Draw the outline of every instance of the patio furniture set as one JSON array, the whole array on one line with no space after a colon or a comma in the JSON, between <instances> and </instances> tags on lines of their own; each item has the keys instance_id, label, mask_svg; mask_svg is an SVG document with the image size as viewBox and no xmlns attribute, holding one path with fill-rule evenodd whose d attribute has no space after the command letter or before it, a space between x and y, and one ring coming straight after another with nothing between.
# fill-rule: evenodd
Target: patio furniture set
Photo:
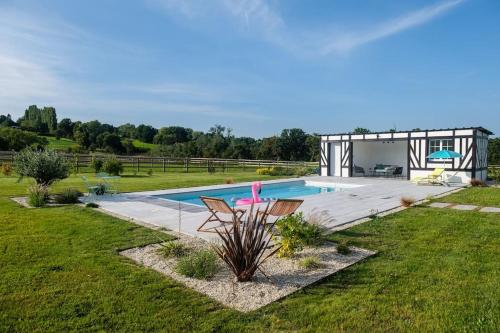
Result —
<instances>
[{"instance_id":1,"label":"patio furniture set","mask_svg":"<svg viewBox=\"0 0 500 333\"><path fill-rule=\"evenodd\" d=\"M243 216L247 213L247 209L237 208L231 208L224 199L201 196L200 198L211 214L198 228L197 231L202 232L206 232L217 233L217 229L229 225L230 231L233 229L234 224L240 222ZM270 208L266 209L263 211L257 210L257 214L263 214L264 216L262 220L264 225L272 227L274 224L280 217L292 215L299 207L303 202L303 200L293 199L277 199ZM229 219L220 215L229 215ZM207 224L215 224L212 226L207 227Z\"/></svg>"},{"instance_id":2,"label":"patio furniture set","mask_svg":"<svg viewBox=\"0 0 500 333\"><path fill-rule=\"evenodd\" d=\"M106 173L97 173L96 175L97 183L90 183L89 179L85 176L80 176L84 182L87 189L88 195L88 201L94 201L97 196L102 195L110 194L111 195L119 193L119 180L122 178L119 176L113 176Z\"/></svg>"},{"instance_id":3,"label":"patio furniture set","mask_svg":"<svg viewBox=\"0 0 500 333\"><path fill-rule=\"evenodd\" d=\"M376 164L373 168L369 168L367 172L365 172L364 168L356 165L353 166L354 170L354 175L359 175L373 177L403 177L403 167L395 165Z\"/></svg>"}]
</instances>

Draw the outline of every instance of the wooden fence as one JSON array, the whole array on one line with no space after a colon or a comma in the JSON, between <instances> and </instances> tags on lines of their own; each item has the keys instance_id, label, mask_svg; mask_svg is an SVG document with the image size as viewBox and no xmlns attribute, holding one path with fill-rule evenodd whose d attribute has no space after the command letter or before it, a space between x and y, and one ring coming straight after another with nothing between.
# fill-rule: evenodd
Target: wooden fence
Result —
<instances>
[{"instance_id":1,"label":"wooden fence","mask_svg":"<svg viewBox=\"0 0 500 333\"><path fill-rule=\"evenodd\" d=\"M132 172L160 172L218 172L241 171L254 171L258 168L278 166L286 168L307 167L314 167L318 166L318 162L303 162L260 160L228 159L204 158L181 158L159 157L133 156L123 156L119 155L115 157L122 163L125 171ZM106 159L109 155L95 154L97 155L83 154L75 154L61 153L73 167L76 172L92 172L91 163L94 158ZM0 151L0 163L8 162L13 163L16 152L4 151Z\"/></svg>"}]
</instances>

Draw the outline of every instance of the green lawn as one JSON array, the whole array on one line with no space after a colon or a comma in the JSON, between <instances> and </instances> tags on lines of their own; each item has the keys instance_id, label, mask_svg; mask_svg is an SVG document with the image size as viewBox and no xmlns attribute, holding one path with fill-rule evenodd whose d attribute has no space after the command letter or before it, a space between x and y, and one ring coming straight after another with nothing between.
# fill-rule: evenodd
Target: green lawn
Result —
<instances>
[{"instance_id":1,"label":"green lawn","mask_svg":"<svg viewBox=\"0 0 500 333\"><path fill-rule=\"evenodd\" d=\"M43 136L49 141L48 148L56 150L60 150L65 151L69 148L74 148L78 147L78 145L75 141L65 138L56 139L55 137L49 136Z\"/></svg>"},{"instance_id":2,"label":"green lawn","mask_svg":"<svg viewBox=\"0 0 500 333\"><path fill-rule=\"evenodd\" d=\"M500 188L490 187L485 188L475 187L471 187L463 190L439 200L440 201L452 203L459 203L472 204L482 206L493 206L500 207Z\"/></svg>"},{"instance_id":3,"label":"green lawn","mask_svg":"<svg viewBox=\"0 0 500 333\"><path fill-rule=\"evenodd\" d=\"M154 149L157 145L156 144L143 142L135 139L134 141L133 139L133 145L138 148L142 148L145 149L150 150Z\"/></svg>"},{"instance_id":4,"label":"green lawn","mask_svg":"<svg viewBox=\"0 0 500 333\"><path fill-rule=\"evenodd\" d=\"M0 178L0 331L36 331L40 332L93 331L241 332L246 331L271 332L361 331L366 332L500 332L500 229L498 215L483 213L417 207L363 224L331 236L332 240L349 239L356 245L378 251L376 255L293 295L252 313L244 314L228 309L209 299L154 271L140 267L116 253L120 249L156 242L160 233L81 207L69 207L34 209L21 208L4 196L22 193L26 184L15 184L14 178ZM123 178L123 188L129 190L148 189L194 185L221 182L227 175L179 174L153 178ZM66 180L66 185L76 184L77 178ZM256 176L240 174L238 180Z\"/></svg>"},{"instance_id":5,"label":"green lawn","mask_svg":"<svg viewBox=\"0 0 500 333\"><path fill-rule=\"evenodd\" d=\"M120 190L124 192L128 192L144 190L151 190L197 186L219 184L223 183L227 180L231 180L237 182L260 180L274 179L278 178L264 175L258 175L254 172L233 172L209 174L205 172L187 173L180 172L164 173L157 172L150 176L142 173L136 175L132 174L124 174L119 183ZM18 176L13 176L7 177L0 175L0 196L7 196L22 195L26 194L26 190L31 181L27 178L18 183ZM73 187L85 191L84 182L79 175L71 175L69 178L55 184L52 189L53 193L59 192L62 188ZM84 174L92 182L97 181L92 174Z\"/></svg>"}]
</instances>

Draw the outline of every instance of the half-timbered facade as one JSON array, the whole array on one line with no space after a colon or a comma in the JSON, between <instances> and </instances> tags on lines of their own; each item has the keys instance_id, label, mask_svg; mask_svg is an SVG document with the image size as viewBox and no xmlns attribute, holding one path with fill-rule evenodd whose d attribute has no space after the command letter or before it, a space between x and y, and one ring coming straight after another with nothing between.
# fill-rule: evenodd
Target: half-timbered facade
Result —
<instances>
[{"instance_id":1,"label":"half-timbered facade","mask_svg":"<svg viewBox=\"0 0 500 333\"><path fill-rule=\"evenodd\" d=\"M335 176L344 177L376 175L380 168L389 167L393 170L397 170L398 176L410 179L426 175L436 168L445 167L445 178L461 182L467 182L473 178L486 180L488 163L487 154L488 136L493 133L481 127L472 128L465 128L387 132L360 134L335 134L321 135L320 160L320 172L322 176ZM449 159L430 159L426 156L438 150L448 150L460 153L464 157Z\"/></svg>"}]
</instances>

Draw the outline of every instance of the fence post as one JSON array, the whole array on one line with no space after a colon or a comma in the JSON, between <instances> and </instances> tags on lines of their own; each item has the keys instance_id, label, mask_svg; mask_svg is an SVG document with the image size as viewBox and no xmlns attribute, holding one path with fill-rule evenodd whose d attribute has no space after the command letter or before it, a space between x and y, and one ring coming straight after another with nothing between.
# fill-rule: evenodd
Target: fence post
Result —
<instances>
[{"instance_id":1,"label":"fence post","mask_svg":"<svg viewBox=\"0 0 500 333\"><path fill-rule=\"evenodd\" d=\"M186 158L185 161L185 172L188 173L189 171L189 158Z\"/></svg>"},{"instance_id":2,"label":"fence post","mask_svg":"<svg viewBox=\"0 0 500 333\"><path fill-rule=\"evenodd\" d=\"M76 157L76 172L79 173L79 158L77 154Z\"/></svg>"},{"instance_id":3,"label":"fence post","mask_svg":"<svg viewBox=\"0 0 500 333\"><path fill-rule=\"evenodd\" d=\"M162 161L163 173L167 172L166 171L165 158L163 158Z\"/></svg>"},{"instance_id":4,"label":"fence post","mask_svg":"<svg viewBox=\"0 0 500 333\"><path fill-rule=\"evenodd\" d=\"M140 159L138 158L136 158L136 164L137 162L136 167L136 172L138 173L140 170Z\"/></svg>"}]
</instances>

